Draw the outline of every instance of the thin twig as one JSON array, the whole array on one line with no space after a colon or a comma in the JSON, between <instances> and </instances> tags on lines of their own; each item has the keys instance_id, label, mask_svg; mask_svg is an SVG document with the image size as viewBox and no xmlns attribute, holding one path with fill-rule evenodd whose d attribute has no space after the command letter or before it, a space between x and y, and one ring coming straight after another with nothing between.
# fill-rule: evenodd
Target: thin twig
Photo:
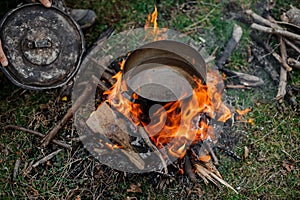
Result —
<instances>
[{"instance_id":1,"label":"thin twig","mask_svg":"<svg viewBox=\"0 0 300 200\"><path fill-rule=\"evenodd\" d=\"M234 85L230 84L232 85L225 85L225 88L232 89L251 89L251 87L249 87L242 85Z\"/></svg>"},{"instance_id":2,"label":"thin twig","mask_svg":"<svg viewBox=\"0 0 300 200\"><path fill-rule=\"evenodd\" d=\"M42 141L41 147L46 147L56 135L60 129L64 127L67 123L73 116L73 115L78 109L81 105L89 96L92 90L92 87L89 83L84 90L81 96L79 97L78 98L72 106L73 107L69 108L66 114L63 118L45 137Z\"/></svg>"},{"instance_id":3,"label":"thin twig","mask_svg":"<svg viewBox=\"0 0 300 200\"><path fill-rule=\"evenodd\" d=\"M50 154L41 159L32 165L33 168L35 168L41 164L42 164L49 160L59 153L60 151L61 153L62 149L58 149L57 151L53 152Z\"/></svg>"},{"instance_id":4,"label":"thin twig","mask_svg":"<svg viewBox=\"0 0 300 200\"><path fill-rule=\"evenodd\" d=\"M15 180L18 175L19 167L21 162L20 158L18 158L15 163L13 174L12 179Z\"/></svg>"},{"instance_id":5,"label":"thin twig","mask_svg":"<svg viewBox=\"0 0 300 200\"><path fill-rule=\"evenodd\" d=\"M274 23L273 23L267 19L266 19L255 13L251 10L246 10L246 12L245 10L246 14L251 15L252 18L258 22L262 23L272 28L277 29L281 29L282 31L282 28L278 25Z\"/></svg>"},{"instance_id":6,"label":"thin twig","mask_svg":"<svg viewBox=\"0 0 300 200\"><path fill-rule=\"evenodd\" d=\"M219 162L217 157L211 147L210 143L208 141L204 141L203 144L206 149L210 154L211 155L215 165L219 165Z\"/></svg>"},{"instance_id":7,"label":"thin twig","mask_svg":"<svg viewBox=\"0 0 300 200\"><path fill-rule=\"evenodd\" d=\"M39 132L31 130L21 127L13 125L8 125L3 129L13 129L17 130L22 131L33 134L42 138L46 137L45 136L45 135ZM61 142L57 140L53 140L51 141L52 143L67 149L70 150L71 150L71 146L62 142Z\"/></svg>"},{"instance_id":8,"label":"thin twig","mask_svg":"<svg viewBox=\"0 0 300 200\"><path fill-rule=\"evenodd\" d=\"M265 26L263 26L258 24L254 23L251 26L251 28L264 32L272 34L275 34L287 37L291 39L292 39L300 41L300 35L298 35L294 33L287 31L279 29L269 28Z\"/></svg>"},{"instance_id":9,"label":"thin twig","mask_svg":"<svg viewBox=\"0 0 300 200\"><path fill-rule=\"evenodd\" d=\"M287 39L284 38L284 42L296 51L300 54L300 48L297 47L297 46Z\"/></svg>"}]
</instances>

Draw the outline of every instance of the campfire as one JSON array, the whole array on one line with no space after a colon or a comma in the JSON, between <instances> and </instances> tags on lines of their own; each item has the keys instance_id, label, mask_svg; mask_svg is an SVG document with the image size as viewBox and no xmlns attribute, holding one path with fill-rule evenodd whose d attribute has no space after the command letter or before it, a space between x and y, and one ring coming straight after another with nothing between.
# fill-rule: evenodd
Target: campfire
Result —
<instances>
[{"instance_id":1,"label":"campfire","mask_svg":"<svg viewBox=\"0 0 300 200\"><path fill-rule=\"evenodd\" d=\"M155 26L150 31L154 41L139 48L125 56L119 63L120 71L113 75L114 85L102 93L106 99L90 117L87 121L88 128L109 138L109 141L100 137L96 139L102 144L97 147L86 147L103 160L108 151L115 155L120 153L125 155L127 161L111 164L109 166L122 165L122 169L133 163L132 171L151 171L149 165L153 165L153 171L163 171L168 174L168 165L178 162L178 172L188 174L195 181L195 172L206 182L211 181L216 184L221 183L236 191L223 180L213 163L218 163L217 159L212 149L218 138L219 130L223 123L232 117L232 113L222 100L222 94L224 87L222 78L217 71L207 67L204 60L198 52L190 46L173 41L167 40L163 29L157 29L157 8L148 18L145 29L151 24ZM156 161L148 156L149 151L155 154ZM113 157L105 159L111 161ZM115 124L113 129L108 128Z\"/></svg>"}]
</instances>

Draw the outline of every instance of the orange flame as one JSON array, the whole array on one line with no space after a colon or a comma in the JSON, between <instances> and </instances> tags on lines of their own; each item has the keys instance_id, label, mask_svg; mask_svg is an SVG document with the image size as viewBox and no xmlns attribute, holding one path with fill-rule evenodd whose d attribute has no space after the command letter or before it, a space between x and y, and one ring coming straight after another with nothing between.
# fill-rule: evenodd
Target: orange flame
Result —
<instances>
[{"instance_id":1,"label":"orange flame","mask_svg":"<svg viewBox=\"0 0 300 200\"><path fill-rule=\"evenodd\" d=\"M122 92L126 92L127 90L126 84L124 80L122 82L122 72L120 70L115 76L114 74L113 78L116 79L116 83L108 90L103 93L104 95L108 95L107 100L108 103L114 107L121 113L128 118L131 122L137 126L140 124L139 117L141 116L142 112L139 104L135 103L133 103L122 95ZM125 60L124 60L120 63L120 68L123 69L125 64ZM136 98L136 94L134 92L133 94L133 98Z\"/></svg>"},{"instance_id":2,"label":"orange flame","mask_svg":"<svg viewBox=\"0 0 300 200\"><path fill-rule=\"evenodd\" d=\"M164 33L168 30L164 28L163 29L159 29L157 21L158 15L158 11L156 6L155 6L154 10L151 15L150 13L148 16L144 27L146 31L147 28L151 28L152 32L147 35L146 35L145 39L149 37L149 35L152 35L154 41L160 40L167 39L167 35L165 34Z\"/></svg>"},{"instance_id":3,"label":"orange flame","mask_svg":"<svg viewBox=\"0 0 300 200\"><path fill-rule=\"evenodd\" d=\"M140 104L134 103L127 99L121 94L127 90L126 83L122 79L122 72L119 72L113 77L117 80L114 86L109 90L104 93L108 95L107 101L127 118L136 126L141 125L143 126L151 139L159 149L166 146L170 155L177 158L181 158L185 155L188 148L191 144L208 139L215 139L213 126L208 125L207 118L213 118L217 117L218 121L224 122L231 117L231 112L223 103L221 99L221 93L219 93L215 83L213 82L207 85L202 84L201 80L194 78L196 85L193 91L192 97L189 99L185 99L184 97L177 101L168 103L156 111L151 117L151 123L141 122L141 116L143 113ZM134 99L138 98L137 94L133 92L132 97ZM207 161L208 157L199 158ZM125 60L121 64L121 69L125 62ZM217 77L212 80L218 80Z\"/></svg>"},{"instance_id":4,"label":"orange flame","mask_svg":"<svg viewBox=\"0 0 300 200\"><path fill-rule=\"evenodd\" d=\"M157 7L155 6L153 13L148 15L146 22L144 27L147 28L153 27L155 31L156 30L158 29L157 19L158 15ZM153 25L153 26L151 25L152 23Z\"/></svg>"}]
</instances>

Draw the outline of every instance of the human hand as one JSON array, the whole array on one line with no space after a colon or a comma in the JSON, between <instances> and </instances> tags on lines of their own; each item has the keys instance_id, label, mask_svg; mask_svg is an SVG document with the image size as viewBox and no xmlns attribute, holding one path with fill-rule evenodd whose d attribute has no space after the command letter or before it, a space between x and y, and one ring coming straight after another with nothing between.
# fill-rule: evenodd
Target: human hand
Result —
<instances>
[{"instance_id":1,"label":"human hand","mask_svg":"<svg viewBox=\"0 0 300 200\"><path fill-rule=\"evenodd\" d=\"M52 0L39 0L41 4L42 4L46 7L51 7L52 3Z\"/></svg>"},{"instance_id":2,"label":"human hand","mask_svg":"<svg viewBox=\"0 0 300 200\"><path fill-rule=\"evenodd\" d=\"M0 42L0 62L3 67L4 67L8 65L8 61L6 56L2 48L1 39Z\"/></svg>"},{"instance_id":3,"label":"human hand","mask_svg":"<svg viewBox=\"0 0 300 200\"><path fill-rule=\"evenodd\" d=\"M1 40L0 41L0 62L3 67L7 66L8 65L8 61L6 56L3 50ZM51 7L52 3L52 0L39 0L41 4L45 6L46 7Z\"/></svg>"}]
</instances>

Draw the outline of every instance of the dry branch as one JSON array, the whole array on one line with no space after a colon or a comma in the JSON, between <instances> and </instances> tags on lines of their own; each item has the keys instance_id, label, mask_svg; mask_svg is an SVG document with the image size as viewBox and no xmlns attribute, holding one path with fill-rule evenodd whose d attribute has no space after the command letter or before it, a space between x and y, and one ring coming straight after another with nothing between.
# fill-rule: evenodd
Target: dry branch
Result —
<instances>
[{"instance_id":1,"label":"dry branch","mask_svg":"<svg viewBox=\"0 0 300 200\"><path fill-rule=\"evenodd\" d=\"M287 72L285 68L281 67L280 70L280 80L278 88L278 92L277 93L276 98L278 101L282 101L286 93L287 79ZM287 56L285 43L284 42L282 38L280 36L280 45L281 55L284 61L285 59L286 61Z\"/></svg>"},{"instance_id":2,"label":"dry branch","mask_svg":"<svg viewBox=\"0 0 300 200\"><path fill-rule=\"evenodd\" d=\"M41 159L32 165L33 168L35 168L41 164L42 164L46 162L52 158L60 152L63 150L61 149L56 150L58 151L53 152L50 154Z\"/></svg>"},{"instance_id":3,"label":"dry branch","mask_svg":"<svg viewBox=\"0 0 300 200\"><path fill-rule=\"evenodd\" d=\"M252 18L256 21L264 24L272 28L277 29L283 29L280 26L274 23L273 23L267 19L266 19L255 13L251 10L246 10L246 14L251 15Z\"/></svg>"},{"instance_id":4,"label":"dry branch","mask_svg":"<svg viewBox=\"0 0 300 200\"><path fill-rule=\"evenodd\" d=\"M164 159L162 154L161 153L157 148L151 141L149 138L148 134L146 132L143 127L139 127L138 131L146 143L159 158L161 161L166 175L168 172L167 165L165 159Z\"/></svg>"},{"instance_id":5,"label":"dry branch","mask_svg":"<svg viewBox=\"0 0 300 200\"><path fill-rule=\"evenodd\" d=\"M89 84L88 84L82 94L75 102L70 109L69 108L66 114L60 122L46 135L42 141L42 147L46 147L56 135L60 129L64 127L70 119L71 118L72 118L74 113L89 96L92 90L92 86Z\"/></svg>"},{"instance_id":6,"label":"dry branch","mask_svg":"<svg viewBox=\"0 0 300 200\"><path fill-rule=\"evenodd\" d=\"M247 87L243 85L237 85L227 84L226 83L225 88L232 89L252 89L249 87Z\"/></svg>"},{"instance_id":7,"label":"dry branch","mask_svg":"<svg viewBox=\"0 0 300 200\"><path fill-rule=\"evenodd\" d=\"M266 54L264 50L256 45L257 46L253 46L252 51L253 55L264 68L269 74L272 80L277 84L279 83L279 75L277 71L275 70L273 66L269 61L265 55ZM265 49L270 52L273 51L268 45L255 35L252 32L250 35L253 40L259 45L263 47ZM278 53L277 55L279 56ZM281 57L280 60L281 62Z\"/></svg>"},{"instance_id":8,"label":"dry branch","mask_svg":"<svg viewBox=\"0 0 300 200\"><path fill-rule=\"evenodd\" d=\"M286 39L284 39L285 43L291 47L300 54L300 48L299 48L294 44L288 40Z\"/></svg>"},{"instance_id":9,"label":"dry branch","mask_svg":"<svg viewBox=\"0 0 300 200\"><path fill-rule=\"evenodd\" d=\"M232 71L233 70L224 69L220 70L222 71L230 78L234 78L238 80L243 85L247 87L255 87L260 86L264 84L264 81L260 78L256 76L244 73Z\"/></svg>"},{"instance_id":10,"label":"dry branch","mask_svg":"<svg viewBox=\"0 0 300 200\"><path fill-rule=\"evenodd\" d=\"M215 165L219 165L219 163L218 159L213 150L210 144L211 143L209 143L206 141L203 142L204 147L209 153L211 156L213 160Z\"/></svg>"},{"instance_id":11,"label":"dry branch","mask_svg":"<svg viewBox=\"0 0 300 200\"><path fill-rule=\"evenodd\" d=\"M300 35L298 35L294 33L287 31L284 30L271 28L264 26L254 23L251 26L251 28L264 32L272 34L274 34L287 37L291 39L297 40L300 41Z\"/></svg>"},{"instance_id":12,"label":"dry branch","mask_svg":"<svg viewBox=\"0 0 300 200\"><path fill-rule=\"evenodd\" d=\"M46 137L45 136L45 135L39 132L31 130L21 127L13 125L9 125L4 128L6 129L13 129L22 131L36 135L42 138ZM51 141L52 143L67 149L71 150L71 146L69 145L54 139L54 140Z\"/></svg>"}]
</instances>

